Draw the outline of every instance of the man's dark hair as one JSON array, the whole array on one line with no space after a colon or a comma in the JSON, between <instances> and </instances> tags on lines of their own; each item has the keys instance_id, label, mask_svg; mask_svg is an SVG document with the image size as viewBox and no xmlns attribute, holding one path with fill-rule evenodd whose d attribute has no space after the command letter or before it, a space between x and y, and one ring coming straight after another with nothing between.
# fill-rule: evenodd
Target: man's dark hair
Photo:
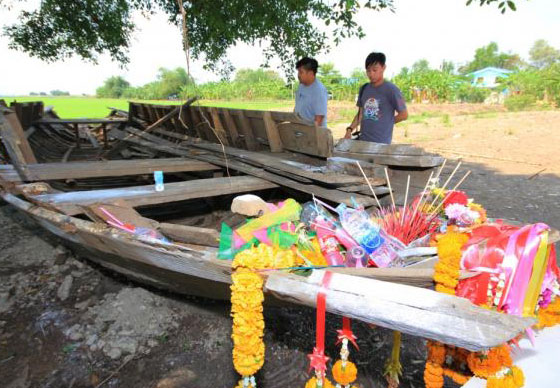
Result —
<instances>
[{"instance_id":1,"label":"man's dark hair","mask_svg":"<svg viewBox=\"0 0 560 388\"><path fill-rule=\"evenodd\" d=\"M306 70L312 70L316 75L319 66L317 60L307 57L305 57L296 62L296 69L298 69L302 67Z\"/></svg>"},{"instance_id":2,"label":"man's dark hair","mask_svg":"<svg viewBox=\"0 0 560 388\"><path fill-rule=\"evenodd\" d=\"M386 58L385 54L376 52L371 52L367 57L365 61L365 66L366 70L370 65L377 63L382 66L384 66L386 62Z\"/></svg>"}]
</instances>

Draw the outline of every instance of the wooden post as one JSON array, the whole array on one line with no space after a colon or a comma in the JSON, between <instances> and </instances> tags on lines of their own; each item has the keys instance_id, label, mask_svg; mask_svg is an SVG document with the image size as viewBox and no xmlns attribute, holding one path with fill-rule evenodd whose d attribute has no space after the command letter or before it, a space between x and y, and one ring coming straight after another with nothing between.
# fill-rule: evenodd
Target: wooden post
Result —
<instances>
[{"instance_id":1,"label":"wooden post","mask_svg":"<svg viewBox=\"0 0 560 388\"><path fill-rule=\"evenodd\" d=\"M109 147L107 135L106 123L102 123L101 127L102 129L104 145L105 149L108 149Z\"/></svg>"},{"instance_id":2,"label":"wooden post","mask_svg":"<svg viewBox=\"0 0 560 388\"><path fill-rule=\"evenodd\" d=\"M263 115L263 119L265 126L267 134L268 141L270 148L271 152L283 152L283 146L278 129L269 111L265 111Z\"/></svg>"},{"instance_id":3,"label":"wooden post","mask_svg":"<svg viewBox=\"0 0 560 388\"><path fill-rule=\"evenodd\" d=\"M80 143L79 128L78 123L74 123L73 125L75 133L76 144L78 149L80 149L81 148Z\"/></svg>"}]
</instances>

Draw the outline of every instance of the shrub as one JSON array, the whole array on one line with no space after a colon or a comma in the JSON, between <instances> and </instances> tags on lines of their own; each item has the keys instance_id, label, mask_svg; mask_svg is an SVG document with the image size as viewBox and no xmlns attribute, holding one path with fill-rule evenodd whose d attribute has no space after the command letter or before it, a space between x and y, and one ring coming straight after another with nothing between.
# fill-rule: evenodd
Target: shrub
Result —
<instances>
[{"instance_id":1,"label":"shrub","mask_svg":"<svg viewBox=\"0 0 560 388\"><path fill-rule=\"evenodd\" d=\"M536 96L528 94L522 95L513 95L507 98L504 104L509 111L516 111L529 110L534 107L537 100Z\"/></svg>"}]
</instances>

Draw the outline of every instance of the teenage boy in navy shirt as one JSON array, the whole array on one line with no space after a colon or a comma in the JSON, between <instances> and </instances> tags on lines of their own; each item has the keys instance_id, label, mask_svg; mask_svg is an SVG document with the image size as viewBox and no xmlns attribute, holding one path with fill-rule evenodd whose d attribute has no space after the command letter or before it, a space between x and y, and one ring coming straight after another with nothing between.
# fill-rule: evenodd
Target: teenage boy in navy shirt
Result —
<instances>
[{"instance_id":1,"label":"teenage boy in navy shirt","mask_svg":"<svg viewBox=\"0 0 560 388\"><path fill-rule=\"evenodd\" d=\"M391 144L394 124L406 120L408 116L407 108L401 92L397 86L390 82L384 80L384 75L386 58L383 53L372 52L367 57L365 63L366 73L371 83L363 85L360 89L357 104L359 109L351 124L347 128L346 133L344 138L350 139L352 133L359 124L361 129L360 130L359 140L369 141L378 143Z\"/></svg>"}]
</instances>

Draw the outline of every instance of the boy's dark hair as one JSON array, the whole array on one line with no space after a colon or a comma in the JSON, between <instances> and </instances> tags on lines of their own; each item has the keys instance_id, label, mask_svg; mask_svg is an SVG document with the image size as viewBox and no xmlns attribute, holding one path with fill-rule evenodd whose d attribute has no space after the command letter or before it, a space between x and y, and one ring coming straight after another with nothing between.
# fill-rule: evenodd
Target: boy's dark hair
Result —
<instances>
[{"instance_id":1,"label":"boy's dark hair","mask_svg":"<svg viewBox=\"0 0 560 388\"><path fill-rule=\"evenodd\" d=\"M296 62L296 69L298 69L302 67L306 70L312 70L316 75L318 67L319 66L317 60L307 57L305 57Z\"/></svg>"},{"instance_id":2,"label":"boy's dark hair","mask_svg":"<svg viewBox=\"0 0 560 388\"><path fill-rule=\"evenodd\" d=\"M372 65L376 63L381 64L379 65L384 66L386 62L386 58L385 54L376 52L371 52L367 57L365 61L365 66L366 70L370 65Z\"/></svg>"}]
</instances>

